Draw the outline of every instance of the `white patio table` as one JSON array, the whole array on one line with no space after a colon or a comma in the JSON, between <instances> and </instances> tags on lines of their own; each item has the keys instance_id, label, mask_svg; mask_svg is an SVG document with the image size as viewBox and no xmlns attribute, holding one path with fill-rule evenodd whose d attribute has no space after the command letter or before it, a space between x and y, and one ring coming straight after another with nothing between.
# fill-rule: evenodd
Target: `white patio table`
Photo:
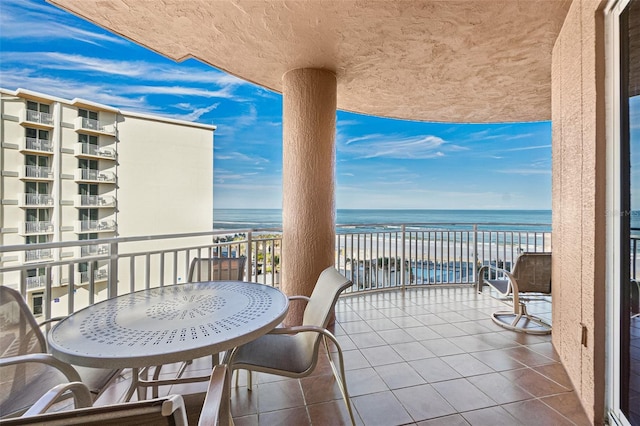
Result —
<instances>
[{"instance_id":1,"label":"white patio table","mask_svg":"<svg viewBox=\"0 0 640 426\"><path fill-rule=\"evenodd\" d=\"M69 316L55 325L48 333L48 340L51 353L60 360L82 366L108 368L133 368L132 383L126 397L127 401L136 389L143 387L174 383L193 382L193 378L179 378L157 382L140 380L139 373L141 368L190 360L228 350L248 342L270 331L282 321L288 309L288 298L278 289L261 284L236 281L217 281L173 285L144 290L123 295L94 304Z\"/></svg>"}]
</instances>

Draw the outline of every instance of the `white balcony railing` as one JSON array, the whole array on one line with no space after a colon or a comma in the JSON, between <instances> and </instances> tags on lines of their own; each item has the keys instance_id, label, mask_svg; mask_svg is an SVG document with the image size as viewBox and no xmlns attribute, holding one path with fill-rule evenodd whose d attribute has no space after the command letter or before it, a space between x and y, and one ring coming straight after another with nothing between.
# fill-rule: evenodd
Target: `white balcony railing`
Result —
<instances>
[{"instance_id":1,"label":"white balcony railing","mask_svg":"<svg viewBox=\"0 0 640 426\"><path fill-rule=\"evenodd\" d=\"M106 123L98 120L81 117L78 117L76 123L76 130L80 130L87 131L92 133L96 133L110 135L115 135L116 129L115 123Z\"/></svg>"},{"instance_id":2,"label":"white balcony railing","mask_svg":"<svg viewBox=\"0 0 640 426\"><path fill-rule=\"evenodd\" d=\"M29 193L25 194L22 194L21 201L21 206L54 206L54 200L52 196L47 194L34 194Z\"/></svg>"},{"instance_id":3,"label":"white balcony railing","mask_svg":"<svg viewBox=\"0 0 640 426\"><path fill-rule=\"evenodd\" d=\"M108 271L105 269L98 269L94 271L94 282L103 281L107 280L108 276ZM79 284L87 284L90 280L90 272L88 271L78 272L77 280Z\"/></svg>"},{"instance_id":4,"label":"white balcony railing","mask_svg":"<svg viewBox=\"0 0 640 426\"><path fill-rule=\"evenodd\" d=\"M44 275L40 275L38 276L28 277L26 278L26 282L27 290L33 290L45 287L46 283L46 276Z\"/></svg>"},{"instance_id":5,"label":"white balcony railing","mask_svg":"<svg viewBox=\"0 0 640 426\"><path fill-rule=\"evenodd\" d=\"M51 260L53 259L53 250L48 248L42 248L40 249L26 250L24 254L24 262L35 262Z\"/></svg>"},{"instance_id":6,"label":"white balcony railing","mask_svg":"<svg viewBox=\"0 0 640 426\"><path fill-rule=\"evenodd\" d=\"M25 119L27 122L40 124L49 127L53 127L53 118L52 114L48 113L30 110L26 110Z\"/></svg>"},{"instance_id":7,"label":"white balcony railing","mask_svg":"<svg viewBox=\"0 0 640 426\"><path fill-rule=\"evenodd\" d=\"M76 195L76 207L98 207L111 208L116 206L116 201L115 197L107 195L100 196L98 195Z\"/></svg>"},{"instance_id":8,"label":"white balcony railing","mask_svg":"<svg viewBox=\"0 0 640 426\"><path fill-rule=\"evenodd\" d=\"M21 147L21 151L33 151L38 152L53 153L53 144L50 140L42 139L27 137L23 140L23 144Z\"/></svg>"},{"instance_id":9,"label":"white balcony railing","mask_svg":"<svg viewBox=\"0 0 640 426\"><path fill-rule=\"evenodd\" d=\"M473 224L413 223L396 225L375 224L338 226L335 241L335 267L354 283L344 292L349 294L386 289L440 285L473 285L477 278L478 266L492 263L510 270L521 252L547 252L552 250L550 226L546 224L527 224L525 230L518 224ZM94 270L106 270L110 297L147 288L185 282L191 261L196 257L244 257L248 258L244 280L278 286L282 252L282 230L273 228L260 230L240 229L184 234L108 238L13 246L0 246L0 257L11 258L13 253L28 252L27 261L43 261L37 268L45 268L62 281L71 273L79 273L80 265L96 266ZM87 301L67 303L49 306L48 312L54 315L65 315L94 302L104 295L96 288ZM32 269L33 265L18 265L5 261L0 267L0 273L5 281L20 286L15 277L16 272ZM106 229L98 222L107 222L107 227L116 225L107 221L87 221L77 225L86 232L95 232ZM67 256L56 261L50 258L52 250L68 251L78 248L75 256Z\"/></svg>"},{"instance_id":10,"label":"white balcony railing","mask_svg":"<svg viewBox=\"0 0 640 426\"><path fill-rule=\"evenodd\" d=\"M49 221L28 221L23 223L23 234L27 235L40 234L48 234L53 233L54 229L53 223Z\"/></svg>"},{"instance_id":11,"label":"white balcony railing","mask_svg":"<svg viewBox=\"0 0 640 426\"><path fill-rule=\"evenodd\" d=\"M105 159L116 160L116 152L113 148L107 147L102 147L94 144L84 143L77 143L75 151L76 155L80 155L91 156L100 158Z\"/></svg>"},{"instance_id":12,"label":"white balcony railing","mask_svg":"<svg viewBox=\"0 0 640 426\"><path fill-rule=\"evenodd\" d=\"M22 171L21 177L22 179L37 180L53 180L53 172L51 168L47 167L38 166L30 165L25 165Z\"/></svg>"},{"instance_id":13,"label":"white balcony railing","mask_svg":"<svg viewBox=\"0 0 640 426\"><path fill-rule=\"evenodd\" d=\"M111 220L84 220L76 222L76 233L93 232L112 232L116 230L116 225L115 221Z\"/></svg>"},{"instance_id":14,"label":"white balcony railing","mask_svg":"<svg viewBox=\"0 0 640 426\"><path fill-rule=\"evenodd\" d=\"M77 169L75 176L76 181L86 181L102 183L116 183L116 176L113 172L107 171L103 171L91 169Z\"/></svg>"},{"instance_id":15,"label":"white balcony railing","mask_svg":"<svg viewBox=\"0 0 640 426\"><path fill-rule=\"evenodd\" d=\"M109 244L99 244L97 245L89 245L81 246L80 251L80 256L83 257L92 256L96 256L108 254L109 248Z\"/></svg>"}]
</instances>

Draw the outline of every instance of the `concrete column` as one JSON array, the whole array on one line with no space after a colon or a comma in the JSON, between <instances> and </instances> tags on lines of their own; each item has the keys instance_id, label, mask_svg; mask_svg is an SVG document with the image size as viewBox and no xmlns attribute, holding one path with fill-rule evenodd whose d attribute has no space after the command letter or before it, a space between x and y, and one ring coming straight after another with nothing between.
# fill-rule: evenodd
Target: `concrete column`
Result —
<instances>
[{"instance_id":1,"label":"concrete column","mask_svg":"<svg viewBox=\"0 0 640 426\"><path fill-rule=\"evenodd\" d=\"M334 184L335 178L336 80L334 72L317 69L295 69L283 75L283 240L281 280L282 289L288 295L310 295L319 275L325 268L334 264L335 222ZM292 302L285 323L292 325L301 323L304 303Z\"/></svg>"}]
</instances>

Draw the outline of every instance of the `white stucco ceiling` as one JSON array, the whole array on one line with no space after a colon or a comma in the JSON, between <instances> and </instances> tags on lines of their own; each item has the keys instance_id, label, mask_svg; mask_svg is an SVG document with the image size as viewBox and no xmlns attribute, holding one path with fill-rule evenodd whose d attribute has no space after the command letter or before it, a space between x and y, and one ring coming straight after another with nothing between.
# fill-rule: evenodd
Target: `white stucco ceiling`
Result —
<instances>
[{"instance_id":1,"label":"white stucco ceiling","mask_svg":"<svg viewBox=\"0 0 640 426\"><path fill-rule=\"evenodd\" d=\"M329 69L336 73L338 84L338 109L360 113L414 120L454 122L499 122L549 120L551 115L551 52L571 2L565 0L215 0L48 0L56 5L177 61L193 57L227 72L281 93L282 75L288 70L305 67Z\"/></svg>"}]
</instances>

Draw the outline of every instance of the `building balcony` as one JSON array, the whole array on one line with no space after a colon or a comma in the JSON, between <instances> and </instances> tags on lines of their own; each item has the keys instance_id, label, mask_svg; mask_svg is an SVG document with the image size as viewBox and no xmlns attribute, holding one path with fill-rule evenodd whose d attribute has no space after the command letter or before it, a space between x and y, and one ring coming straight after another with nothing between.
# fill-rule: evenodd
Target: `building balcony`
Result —
<instances>
[{"instance_id":1,"label":"building balcony","mask_svg":"<svg viewBox=\"0 0 640 426\"><path fill-rule=\"evenodd\" d=\"M80 132L93 134L98 135L116 136L116 127L114 122L108 123L93 119L86 118L82 117L77 117L75 124L75 130Z\"/></svg>"},{"instance_id":2,"label":"building balcony","mask_svg":"<svg viewBox=\"0 0 640 426\"><path fill-rule=\"evenodd\" d=\"M23 153L35 153L39 154L46 153L50 154L53 153L53 144L50 140L27 137L21 140L19 150Z\"/></svg>"},{"instance_id":3,"label":"building balcony","mask_svg":"<svg viewBox=\"0 0 640 426\"><path fill-rule=\"evenodd\" d=\"M86 143L77 143L75 149L75 155L79 157L91 158L111 160L117 160L117 155L116 151L112 148L108 147L103 147L92 144Z\"/></svg>"},{"instance_id":4,"label":"building balcony","mask_svg":"<svg viewBox=\"0 0 640 426\"><path fill-rule=\"evenodd\" d=\"M48 167L35 166L31 165L26 165L21 169L20 174L20 180L41 181L52 181L54 177L53 173L53 169Z\"/></svg>"},{"instance_id":5,"label":"building balcony","mask_svg":"<svg viewBox=\"0 0 640 426\"><path fill-rule=\"evenodd\" d=\"M52 114L37 111L29 110L24 110L24 111L20 118L20 123L24 126L40 128L47 129L52 129L54 126L54 122Z\"/></svg>"},{"instance_id":6,"label":"building balcony","mask_svg":"<svg viewBox=\"0 0 640 426\"><path fill-rule=\"evenodd\" d=\"M428 232L402 230L396 232L365 225L363 230L340 230L335 239L335 266L354 283L338 300L332 330L343 349L347 384L357 424L412 424L434 419L447 424L519 424L535 411L537 424L589 424L571 382L551 343L551 335L529 335L504 329L491 321L491 312L509 307L510 300L502 298L487 286L481 294L475 290L476 270L466 266L502 261L504 266L512 265L520 250L541 251L550 249L551 237L548 230L521 232L516 230L484 231L477 227L435 230L433 225L424 224ZM129 292L183 281L191 258L227 255L248 256L263 266L260 271L246 263L245 280L278 286L273 280L279 269L282 239L276 232L234 230L227 233L220 232L159 236L145 236L116 239L72 242L87 255L102 255L99 248L113 244L111 271L102 265L94 269L93 283L107 281L115 273L119 292ZM241 371L239 386L232 391L231 410L236 423L257 423L257 418L271 419L278 424L285 417L297 424L343 424L349 420L327 358L323 354L312 376L302 379L286 379L258 373L254 375L254 391L247 391L245 373ZM124 377L103 394L100 404L122 402L132 373L126 369ZM546 295L527 302L530 313L552 322L550 296ZM207 382L161 388L160 392L192 394L206 391ZM66 314L84 308L77 297L70 302L50 305L51 316ZM194 360L185 374L194 376L209 373L211 356ZM91 261L70 257L60 262L63 271ZM91 272L74 272L76 285L88 284ZM8 265L0 273L9 275L14 268ZM71 241L52 245L68 248ZM193 241L198 238L209 243L198 244ZM199 404L191 408L198 413Z\"/></svg>"},{"instance_id":7,"label":"building balcony","mask_svg":"<svg viewBox=\"0 0 640 426\"><path fill-rule=\"evenodd\" d=\"M77 169L75 173L75 181L78 182L105 183L116 183L117 179L115 173L108 171L104 171L89 169Z\"/></svg>"},{"instance_id":8,"label":"building balcony","mask_svg":"<svg viewBox=\"0 0 640 426\"><path fill-rule=\"evenodd\" d=\"M24 263L49 261L53 260L53 250L48 248L39 248L41 249L26 250L24 253L24 257L23 261Z\"/></svg>"},{"instance_id":9,"label":"building balcony","mask_svg":"<svg viewBox=\"0 0 640 426\"><path fill-rule=\"evenodd\" d=\"M85 271L83 272L77 272L75 278L76 284L83 285L90 283L90 271ZM105 282L108 278L108 273L107 269L96 269L93 274L94 278L94 282Z\"/></svg>"},{"instance_id":10,"label":"building balcony","mask_svg":"<svg viewBox=\"0 0 640 426\"><path fill-rule=\"evenodd\" d=\"M75 227L75 233L113 232L117 231L116 230L116 222L112 220L83 220L81 221L77 221Z\"/></svg>"},{"instance_id":11,"label":"building balcony","mask_svg":"<svg viewBox=\"0 0 640 426\"><path fill-rule=\"evenodd\" d=\"M51 195L47 194L35 194L27 193L20 196L19 203L20 207L48 207L54 205L54 199Z\"/></svg>"},{"instance_id":12,"label":"building balcony","mask_svg":"<svg viewBox=\"0 0 640 426\"><path fill-rule=\"evenodd\" d=\"M109 253L109 244L99 244L97 245L86 245L80 247L80 257L97 256L105 255Z\"/></svg>"},{"instance_id":13,"label":"building balcony","mask_svg":"<svg viewBox=\"0 0 640 426\"><path fill-rule=\"evenodd\" d=\"M94 208L115 208L117 203L115 197L107 195L77 195L75 201L75 206L79 208L91 207Z\"/></svg>"},{"instance_id":14,"label":"building balcony","mask_svg":"<svg viewBox=\"0 0 640 426\"><path fill-rule=\"evenodd\" d=\"M22 235L29 235L52 234L54 231L54 226L52 222L48 221L28 221L23 223L22 230Z\"/></svg>"},{"instance_id":15,"label":"building balcony","mask_svg":"<svg viewBox=\"0 0 640 426\"><path fill-rule=\"evenodd\" d=\"M46 276L44 275L40 275L38 276L28 277L26 278L27 290L35 290L44 288L46 285Z\"/></svg>"}]
</instances>

